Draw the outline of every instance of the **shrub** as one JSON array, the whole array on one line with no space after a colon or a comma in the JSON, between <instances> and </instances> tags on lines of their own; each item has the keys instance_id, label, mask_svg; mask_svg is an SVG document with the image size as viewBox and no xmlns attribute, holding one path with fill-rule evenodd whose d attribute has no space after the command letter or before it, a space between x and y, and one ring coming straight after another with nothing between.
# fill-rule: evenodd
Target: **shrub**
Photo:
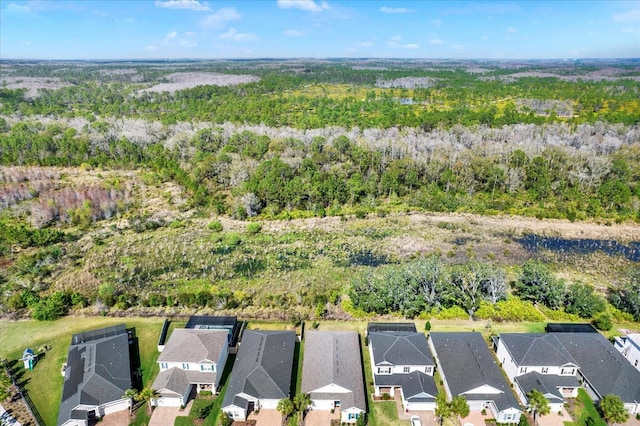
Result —
<instances>
[{"instance_id":1,"label":"shrub","mask_svg":"<svg viewBox=\"0 0 640 426\"><path fill-rule=\"evenodd\" d=\"M208 229L214 232L221 232L223 229L222 223L218 221L214 221L208 224Z\"/></svg>"},{"instance_id":2,"label":"shrub","mask_svg":"<svg viewBox=\"0 0 640 426\"><path fill-rule=\"evenodd\" d=\"M252 222L253 223L249 223L246 228L247 233L251 234L255 234L259 233L262 229L262 227L260 223Z\"/></svg>"},{"instance_id":3,"label":"shrub","mask_svg":"<svg viewBox=\"0 0 640 426\"><path fill-rule=\"evenodd\" d=\"M388 393L383 393L382 395L382 399L385 401L389 401L391 398L390 394Z\"/></svg>"},{"instance_id":4,"label":"shrub","mask_svg":"<svg viewBox=\"0 0 640 426\"><path fill-rule=\"evenodd\" d=\"M425 328L424 326L426 332L429 332L431 329L431 325L430 321L426 321L425 326Z\"/></svg>"},{"instance_id":5,"label":"shrub","mask_svg":"<svg viewBox=\"0 0 640 426\"><path fill-rule=\"evenodd\" d=\"M606 312L602 312L597 315L591 322L593 326L600 330L605 331L610 331L613 326L613 322L611 316Z\"/></svg>"},{"instance_id":6,"label":"shrub","mask_svg":"<svg viewBox=\"0 0 640 426\"><path fill-rule=\"evenodd\" d=\"M435 318L442 320L464 319L468 319L469 317L468 313L461 307L457 306L453 306L448 308L440 310L440 311L434 314Z\"/></svg>"},{"instance_id":7,"label":"shrub","mask_svg":"<svg viewBox=\"0 0 640 426\"><path fill-rule=\"evenodd\" d=\"M532 303L523 301L515 297L510 297L506 300L495 303L496 315L495 320L508 321L526 321L537 322L546 320L544 316Z\"/></svg>"}]
</instances>

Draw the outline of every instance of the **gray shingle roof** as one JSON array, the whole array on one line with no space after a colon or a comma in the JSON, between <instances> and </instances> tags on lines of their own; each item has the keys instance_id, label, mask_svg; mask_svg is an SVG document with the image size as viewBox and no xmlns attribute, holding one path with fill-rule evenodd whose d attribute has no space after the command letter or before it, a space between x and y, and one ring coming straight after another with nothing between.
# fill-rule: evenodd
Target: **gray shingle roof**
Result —
<instances>
[{"instance_id":1,"label":"gray shingle roof","mask_svg":"<svg viewBox=\"0 0 640 426\"><path fill-rule=\"evenodd\" d=\"M224 330L179 329L175 329L170 336L170 337L158 359L159 362L183 362L200 363L208 361L214 363L218 362L221 352L228 344L228 331Z\"/></svg>"},{"instance_id":2,"label":"gray shingle roof","mask_svg":"<svg viewBox=\"0 0 640 426\"><path fill-rule=\"evenodd\" d=\"M237 394L245 393L256 398L279 399L289 397L296 337L295 333L291 331L264 331L245 331L242 340L231 374L228 387L222 405L223 407L233 404Z\"/></svg>"},{"instance_id":3,"label":"gray shingle roof","mask_svg":"<svg viewBox=\"0 0 640 426\"><path fill-rule=\"evenodd\" d=\"M105 403L122 399L125 391L131 387L131 378L128 336L126 328L123 324L117 327L112 327L74 335L69 348L61 401L58 418L58 426L71 419L77 406L82 405L96 406Z\"/></svg>"},{"instance_id":4,"label":"gray shingle roof","mask_svg":"<svg viewBox=\"0 0 640 426\"><path fill-rule=\"evenodd\" d=\"M430 402L435 401L435 397L438 393L434 378L427 374L418 371L414 371L407 374L379 375L375 375L375 382L376 386L401 386L404 398L410 402Z\"/></svg>"},{"instance_id":5,"label":"gray shingle roof","mask_svg":"<svg viewBox=\"0 0 640 426\"><path fill-rule=\"evenodd\" d=\"M563 376L544 374L540 374L537 372L531 372L517 377L514 379L519 385L524 394L527 395L534 389L545 395L552 395L552 398L546 397L550 400L556 400L553 402L561 402L565 400L558 388L558 387L577 388L581 386L576 376Z\"/></svg>"},{"instance_id":6,"label":"gray shingle roof","mask_svg":"<svg viewBox=\"0 0 640 426\"><path fill-rule=\"evenodd\" d=\"M340 393L313 393L311 398L326 400L341 400L341 407L346 408L355 407L366 411L366 401L361 359L361 353L358 333L354 331L308 331L305 335L305 344L301 387L303 393L310 393L314 390L333 384L352 391L348 394Z\"/></svg>"},{"instance_id":7,"label":"gray shingle roof","mask_svg":"<svg viewBox=\"0 0 640 426\"><path fill-rule=\"evenodd\" d=\"M428 347L424 333L408 332L370 332L368 336L369 344L372 348L374 363L376 365L435 365Z\"/></svg>"},{"instance_id":8,"label":"gray shingle roof","mask_svg":"<svg viewBox=\"0 0 640 426\"><path fill-rule=\"evenodd\" d=\"M494 357L480 333L476 332L431 332L430 338L435 348L441 373L446 379L450 390L454 396L463 394L469 400L492 400L500 412L510 407L520 409L520 406L511 390ZM469 394L468 392L484 385L490 386L503 393L490 395L480 394Z\"/></svg>"},{"instance_id":9,"label":"gray shingle roof","mask_svg":"<svg viewBox=\"0 0 640 426\"><path fill-rule=\"evenodd\" d=\"M636 370L621 353L617 351L614 347L605 337L598 333L553 333L566 349L579 364L581 373L595 389L601 397L610 394L618 395L624 402L631 403L635 401L640 401L640 371Z\"/></svg>"},{"instance_id":10,"label":"gray shingle roof","mask_svg":"<svg viewBox=\"0 0 640 426\"><path fill-rule=\"evenodd\" d=\"M554 333L545 334L505 333L502 333L499 338L512 356L515 363L519 366L560 366L568 364L578 365L575 360L564 347L560 341L556 338Z\"/></svg>"},{"instance_id":11,"label":"gray shingle roof","mask_svg":"<svg viewBox=\"0 0 640 426\"><path fill-rule=\"evenodd\" d=\"M157 390L166 389L180 395L184 395L191 384L200 383L205 383L214 384L218 373L197 371L184 370L174 367L167 370L161 371L156 377L153 383L152 388Z\"/></svg>"}]
</instances>

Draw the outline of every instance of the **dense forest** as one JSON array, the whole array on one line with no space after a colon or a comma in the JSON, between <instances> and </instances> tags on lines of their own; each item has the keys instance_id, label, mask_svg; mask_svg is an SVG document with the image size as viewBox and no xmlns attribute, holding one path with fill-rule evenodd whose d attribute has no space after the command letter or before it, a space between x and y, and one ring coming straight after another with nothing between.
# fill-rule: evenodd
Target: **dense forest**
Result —
<instances>
[{"instance_id":1,"label":"dense forest","mask_svg":"<svg viewBox=\"0 0 640 426\"><path fill-rule=\"evenodd\" d=\"M48 319L63 315L72 307L99 306L97 310L164 307L206 307L218 309L301 307L297 314L324 316L336 310L350 314L455 315L476 318L513 319L507 312L526 312L530 304L533 320L560 309L567 315L593 319L606 311L640 320L637 265L627 265L609 286L586 276L569 285L545 266L522 257L515 259L453 255L448 259L436 250L420 252L418 261L362 247L368 244L321 235L266 236L259 225L266 221L337 217L347 220L383 219L413 212L520 216L611 225L640 222L640 67L636 62L604 63L337 61L251 61L172 63L0 63L0 312ZM294 278L295 289L258 290L260 283L321 267L325 261L333 265L336 282L305 282L301 274ZM184 238L190 231L199 233L192 242L203 246L194 252L161 244L163 239ZM119 244L124 239L141 250L139 237L151 239L155 252L137 258ZM86 264L112 250L111 269ZM228 220L235 224L250 221L243 233L229 232L221 224ZM366 238L378 240L403 233L378 229ZM624 243L639 241L640 235L634 232ZM87 276L61 283L80 271ZM539 275L547 278L523 284Z\"/></svg>"}]
</instances>

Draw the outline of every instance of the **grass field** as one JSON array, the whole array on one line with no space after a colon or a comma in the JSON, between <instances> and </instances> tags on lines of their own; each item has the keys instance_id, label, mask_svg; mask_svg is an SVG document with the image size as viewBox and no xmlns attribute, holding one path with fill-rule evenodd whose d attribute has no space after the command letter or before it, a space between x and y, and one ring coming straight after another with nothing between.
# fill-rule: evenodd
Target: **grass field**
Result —
<instances>
[{"instance_id":1,"label":"grass field","mask_svg":"<svg viewBox=\"0 0 640 426\"><path fill-rule=\"evenodd\" d=\"M573 422L564 422L564 426L581 426L586 424L590 424L594 426L607 426L607 424L600 416L593 402L584 389L578 389L578 397L570 408L570 414L577 421ZM591 419L592 423L587 423L587 419Z\"/></svg>"}]
</instances>

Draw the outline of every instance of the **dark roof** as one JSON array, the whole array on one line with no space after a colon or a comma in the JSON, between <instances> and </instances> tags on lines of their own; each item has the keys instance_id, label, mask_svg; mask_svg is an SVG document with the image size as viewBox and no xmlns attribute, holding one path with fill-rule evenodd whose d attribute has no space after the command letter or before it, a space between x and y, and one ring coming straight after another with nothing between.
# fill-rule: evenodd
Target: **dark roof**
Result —
<instances>
[{"instance_id":1,"label":"dark roof","mask_svg":"<svg viewBox=\"0 0 640 426\"><path fill-rule=\"evenodd\" d=\"M373 323L368 323L367 328L367 335L372 332L398 332L402 331L407 332L417 332L415 325L416 324L412 322L404 323L388 323L384 322L380 323L375 322Z\"/></svg>"},{"instance_id":2,"label":"dark roof","mask_svg":"<svg viewBox=\"0 0 640 426\"><path fill-rule=\"evenodd\" d=\"M131 374L130 367L128 334L125 325L115 326L74 335L68 352L67 363L58 420L59 426L78 414L75 408L79 405L97 406L105 403L122 399L125 391L131 387Z\"/></svg>"},{"instance_id":3,"label":"dark roof","mask_svg":"<svg viewBox=\"0 0 640 426\"><path fill-rule=\"evenodd\" d=\"M581 385L576 376L562 376L550 374L540 374L537 372L532 372L516 377L515 380L519 385L524 394L527 395L533 390L537 390L547 397L547 399L553 402L563 402L564 398L558 388L560 387L573 388L577 388Z\"/></svg>"},{"instance_id":4,"label":"dark roof","mask_svg":"<svg viewBox=\"0 0 640 426\"><path fill-rule=\"evenodd\" d=\"M341 407L346 408L355 407L366 411L366 401L361 359L361 353L358 333L354 331L308 331L305 335L305 345L301 387L303 393L311 393L315 390L331 385L339 386L350 391L349 393L313 392L312 398L320 400L341 400Z\"/></svg>"},{"instance_id":5,"label":"dark roof","mask_svg":"<svg viewBox=\"0 0 640 426\"><path fill-rule=\"evenodd\" d=\"M227 349L227 338L228 334L225 330L193 329L175 329L158 358L158 362L206 363L217 363L223 351Z\"/></svg>"},{"instance_id":6,"label":"dark roof","mask_svg":"<svg viewBox=\"0 0 640 426\"><path fill-rule=\"evenodd\" d=\"M182 396L186 393L188 388L193 384L198 383L207 383L214 384L218 373L187 370L183 370L177 367L173 367L158 373L153 383L152 388L157 390L166 389Z\"/></svg>"},{"instance_id":7,"label":"dark roof","mask_svg":"<svg viewBox=\"0 0 640 426\"><path fill-rule=\"evenodd\" d=\"M579 364L579 371L601 397L610 394L618 395L625 403L632 403L640 400L640 372L631 365L628 361L605 337L598 333L553 333Z\"/></svg>"},{"instance_id":8,"label":"dark roof","mask_svg":"<svg viewBox=\"0 0 640 426\"><path fill-rule=\"evenodd\" d=\"M407 374L379 375L375 375L375 384L378 386L401 386L404 398L410 402L434 402L438 392L434 377L419 371L414 371Z\"/></svg>"},{"instance_id":9,"label":"dark roof","mask_svg":"<svg viewBox=\"0 0 640 426\"><path fill-rule=\"evenodd\" d=\"M424 333L399 331L401 332L370 332L368 336L369 344L372 348L374 365L435 365L428 347Z\"/></svg>"},{"instance_id":10,"label":"dark roof","mask_svg":"<svg viewBox=\"0 0 640 426\"><path fill-rule=\"evenodd\" d=\"M208 330L223 329L229 331L229 346L236 346L242 326L242 323L237 321L237 317L233 316L191 316L185 328L190 329L210 329Z\"/></svg>"},{"instance_id":11,"label":"dark roof","mask_svg":"<svg viewBox=\"0 0 640 426\"><path fill-rule=\"evenodd\" d=\"M588 323L548 323L546 327L546 331L550 333L555 332L584 333L598 333L596 329L592 325Z\"/></svg>"},{"instance_id":12,"label":"dark roof","mask_svg":"<svg viewBox=\"0 0 640 426\"><path fill-rule=\"evenodd\" d=\"M568 364L578 365L576 361L567 351L553 333L549 334L504 333L499 336L499 337L511 355L517 366L562 366Z\"/></svg>"},{"instance_id":13,"label":"dark roof","mask_svg":"<svg viewBox=\"0 0 640 426\"><path fill-rule=\"evenodd\" d=\"M237 394L245 393L256 398L273 399L282 399L290 396L291 379L296 337L294 331L245 331L242 340L231 374L228 387L222 405L224 407L233 404Z\"/></svg>"},{"instance_id":14,"label":"dark roof","mask_svg":"<svg viewBox=\"0 0 640 426\"><path fill-rule=\"evenodd\" d=\"M496 360L479 332L431 332L430 338L434 346L441 373L446 380L453 396L462 395L469 400L493 400L499 412L512 407L520 410L520 406L498 365ZM497 394L483 394L482 386L489 386L501 392ZM477 393L469 393L477 388Z\"/></svg>"}]
</instances>

